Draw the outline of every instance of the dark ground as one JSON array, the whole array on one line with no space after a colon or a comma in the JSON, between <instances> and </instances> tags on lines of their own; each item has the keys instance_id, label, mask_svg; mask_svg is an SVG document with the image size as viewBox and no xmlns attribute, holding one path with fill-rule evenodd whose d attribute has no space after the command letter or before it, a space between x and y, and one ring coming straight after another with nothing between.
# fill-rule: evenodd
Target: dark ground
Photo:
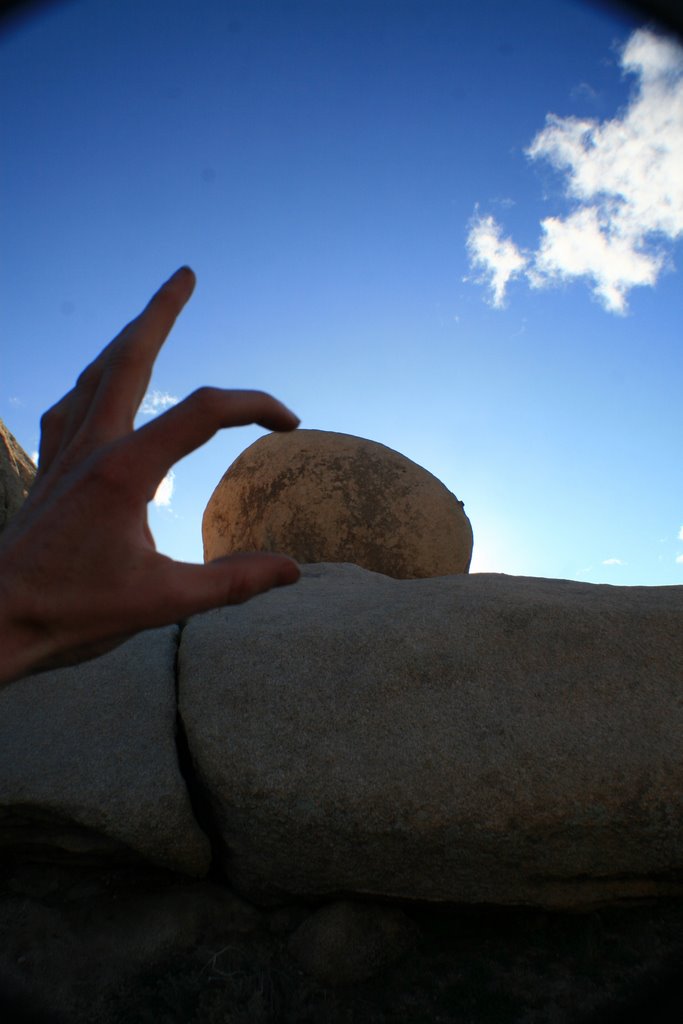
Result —
<instances>
[{"instance_id":1,"label":"dark ground","mask_svg":"<svg viewBox=\"0 0 683 1024\"><path fill-rule=\"evenodd\" d=\"M339 987L327 987L307 975L288 949L289 936L316 908L303 902L264 911L237 898L223 883L197 882L138 867L105 870L81 865L5 864L0 870L0 982L5 1000L0 1022L61 1020L70 1024L340 1024L402 1022L413 1024L590 1024L683 1022L683 929L683 900L664 900L569 913L526 908L402 905L415 933L409 952L370 979ZM19 1013L23 992L26 1015Z\"/></svg>"}]
</instances>

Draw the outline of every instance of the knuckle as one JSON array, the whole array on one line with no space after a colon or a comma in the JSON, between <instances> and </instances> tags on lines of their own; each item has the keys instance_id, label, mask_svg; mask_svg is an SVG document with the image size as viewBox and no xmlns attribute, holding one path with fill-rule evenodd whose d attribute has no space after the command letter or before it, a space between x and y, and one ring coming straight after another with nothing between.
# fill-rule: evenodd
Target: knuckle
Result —
<instances>
[{"instance_id":1,"label":"knuckle","mask_svg":"<svg viewBox=\"0 0 683 1024\"><path fill-rule=\"evenodd\" d=\"M40 428L42 435L48 434L58 428L63 424L66 415L64 405L64 398L43 413L40 419Z\"/></svg>"},{"instance_id":2,"label":"knuckle","mask_svg":"<svg viewBox=\"0 0 683 1024\"><path fill-rule=\"evenodd\" d=\"M111 374L116 373L122 370L127 371L133 370L143 366L145 362L144 358L135 342L135 338L129 341L127 340L116 346L109 355L106 364L106 373Z\"/></svg>"},{"instance_id":3,"label":"knuckle","mask_svg":"<svg viewBox=\"0 0 683 1024\"><path fill-rule=\"evenodd\" d=\"M93 363L92 363L82 371L77 378L74 390L88 390L96 381L97 369Z\"/></svg>"},{"instance_id":4,"label":"knuckle","mask_svg":"<svg viewBox=\"0 0 683 1024\"><path fill-rule=\"evenodd\" d=\"M56 418L56 407L52 407L43 413L40 418L40 430L42 435L48 434Z\"/></svg>"},{"instance_id":5,"label":"knuckle","mask_svg":"<svg viewBox=\"0 0 683 1024\"><path fill-rule=\"evenodd\" d=\"M200 415L210 417L217 413L222 403L223 394L220 389L209 386L204 386L195 390L190 397L190 401Z\"/></svg>"},{"instance_id":6,"label":"knuckle","mask_svg":"<svg viewBox=\"0 0 683 1024\"><path fill-rule=\"evenodd\" d=\"M270 394L261 390L254 390L249 393L252 401L260 405L266 405L272 403L274 400Z\"/></svg>"},{"instance_id":7,"label":"knuckle","mask_svg":"<svg viewBox=\"0 0 683 1024\"><path fill-rule=\"evenodd\" d=\"M117 446L98 453L96 457L90 461L87 472L90 481L96 486L105 489L129 489L132 482L129 463Z\"/></svg>"}]
</instances>

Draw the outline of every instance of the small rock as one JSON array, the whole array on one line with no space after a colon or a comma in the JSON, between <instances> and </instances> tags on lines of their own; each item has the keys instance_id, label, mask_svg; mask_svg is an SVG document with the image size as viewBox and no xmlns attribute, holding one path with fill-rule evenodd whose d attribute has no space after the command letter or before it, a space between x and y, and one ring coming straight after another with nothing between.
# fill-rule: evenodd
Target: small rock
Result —
<instances>
[{"instance_id":1,"label":"small rock","mask_svg":"<svg viewBox=\"0 0 683 1024\"><path fill-rule=\"evenodd\" d=\"M294 904L282 907L277 907L268 914L268 926L270 931L275 934L290 933L300 926L309 916L310 912L304 904Z\"/></svg>"},{"instance_id":2,"label":"small rock","mask_svg":"<svg viewBox=\"0 0 683 1024\"><path fill-rule=\"evenodd\" d=\"M289 950L307 973L323 984L333 986L352 984L369 978L396 961L408 951L415 938L415 927L408 917L398 908L342 901L324 907L311 915L289 939Z\"/></svg>"}]
</instances>

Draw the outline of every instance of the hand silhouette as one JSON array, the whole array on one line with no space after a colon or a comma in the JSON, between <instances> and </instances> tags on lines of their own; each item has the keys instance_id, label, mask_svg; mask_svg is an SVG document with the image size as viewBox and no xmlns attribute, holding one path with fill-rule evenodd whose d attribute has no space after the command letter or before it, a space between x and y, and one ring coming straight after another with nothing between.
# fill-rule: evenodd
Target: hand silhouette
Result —
<instances>
[{"instance_id":1,"label":"hand silhouette","mask_svg":"<svg viewBox=\"0 0 683 1024\"><path fill-rule=\"evenodd\" d=\"M42 417L39 469L29 497L0 538L0 684L34 671L84 660L107 651L140 630L160 626L217 606L242 602L268 589L297 581L300 570L290 558L273 554L238 554L202 566L177 562L157 552L147 521L147 506L161 480L175 462L208 441L220 428L255 423L272 430L294 430L298 418L273 397L261 392L201 388L145 426L134 431L133 420L147 388L157 354L193 290L196 280L191 270L182 267L161 287L141 314L122 331L81 374L74 388Z\"/></svg>"}]
</instances>

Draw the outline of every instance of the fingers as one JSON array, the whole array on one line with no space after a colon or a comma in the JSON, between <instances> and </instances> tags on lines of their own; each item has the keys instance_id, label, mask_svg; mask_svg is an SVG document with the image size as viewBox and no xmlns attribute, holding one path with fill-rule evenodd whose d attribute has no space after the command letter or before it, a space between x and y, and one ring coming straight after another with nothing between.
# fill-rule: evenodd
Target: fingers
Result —
<instances>
[{"instance_id":1,"label":"fingers","mask_svg":"<svg viewBox=\"0 0 683 1024\"><path fill-rule=\"evenodd\" d=\"M140 315L123 329L81 373L74 388L46 413L41 422L40 471L43 475L57 456L66 450L77 437L88 448L115 438L131 430L135 414L147 388L156 356L180 312L192 294L196 281L193 271L185 267L175 273L156 293Z\"/></svg>"},{"instance_id":2,"label":"fingers","mask_svg":"<svg viewBox=\"0 0 683 1024\"><path fill-rule=\"evenodd\" d=\"M273 397L263 392L228 390L206 387L196 391L186 399L135 432L126 444L125 459L131 459L144 475L150 486L155 486L173 464L208 441L219 429L255 423L273 431L287 431L295 429L300 422L294 413Z\"/></svg>"},{"instance_id":3,"label":"fingers","mask_svg":"<svg viewBox=\"0 0 683 1024\"><path fill-rule=\"evenodd\" d=\"M176 621L180 618L226 605L242 603L259 594L276 587L291 585L299 579L300 573L298 565L286 556L267 553L240 553L216 560L205 565L171 562L169 580L164 589L166 597L173 605L169 621Z\"/></svg>"},{"instance_id":4,"label":"fingers","mask_svg":"<svg viewBox=\"0 0 683 1024\"><path fill-rule=\"evenodd\" d=\"M195 274L186 266L179 270L159 289L139 316L128 325L83 374L84 384L93 372L98 376L97 387L88 416L88 431L97 433L101 439L111 439L131 430L136 412L148 386L154 364L160 349L170 332L178 316L193 293L196 282Z\"/></svg>"},{"instance_id":5,"label":"fingers","mask_svg":"<svg viewBox=\"0 0 683 1024\"><path fill-rule=\"evenodd\" d=\"M176 271L158 290L138 317L129 327L142 328L146 339L145 343L155 356L170 331L177 317L193 293L196 283L196 277L191 268L184 266Z\"/></svg>"},{"instance_id":6,"label":"fingers","mask_svg":"<svg viewBox=\"0 0 683 1024\"><path fill-rule=\"evenodd\" d=\"M152 365L161 346L168 335L175 321L192 294L196 283L196 278L190 267L181 267L158 289L142 312L133 320L103 349L95 360L80 374L76 387L98 384L104 371L126 351L132 348L139 353L143 353Z\"/></svg>"},{"instance_id":7,"label":"fingers","mask_svg":"<svg viewBox=\"0 0 683 1024\"><path fill-rule=\"evenodd\" d=\"M39 461L37 477L42 477L46 473L64 442L69 414L68 406L70 393L44 413L41 419L41 433L39 449Z\"/></svg>"},{"instance_id":8,"label":"fingers","mask_svg":"<svg viewBox=\"0 0 683 1024\"><path fill-rule=\"evenodd\" d=\"M195 276L189 268L181 268L158 291L140 315L125 328L81 374L75 387L43 417L40 459L41 476L46 474L55 458L64 455L73 461L81 460L93 451L120 439L122 443L109 449L115 464L120 458L125 476L138 490L141 482L151 492L173 464L206 442L221 428L256 423L270 430L293 430L300 422L294 414L270 395L256 391L226 391L215 388L202 388L152 422L133 433L134 416L147 387L155 359L175 320L190 297L195 285Z\"/></svg>"}]
</instances>

